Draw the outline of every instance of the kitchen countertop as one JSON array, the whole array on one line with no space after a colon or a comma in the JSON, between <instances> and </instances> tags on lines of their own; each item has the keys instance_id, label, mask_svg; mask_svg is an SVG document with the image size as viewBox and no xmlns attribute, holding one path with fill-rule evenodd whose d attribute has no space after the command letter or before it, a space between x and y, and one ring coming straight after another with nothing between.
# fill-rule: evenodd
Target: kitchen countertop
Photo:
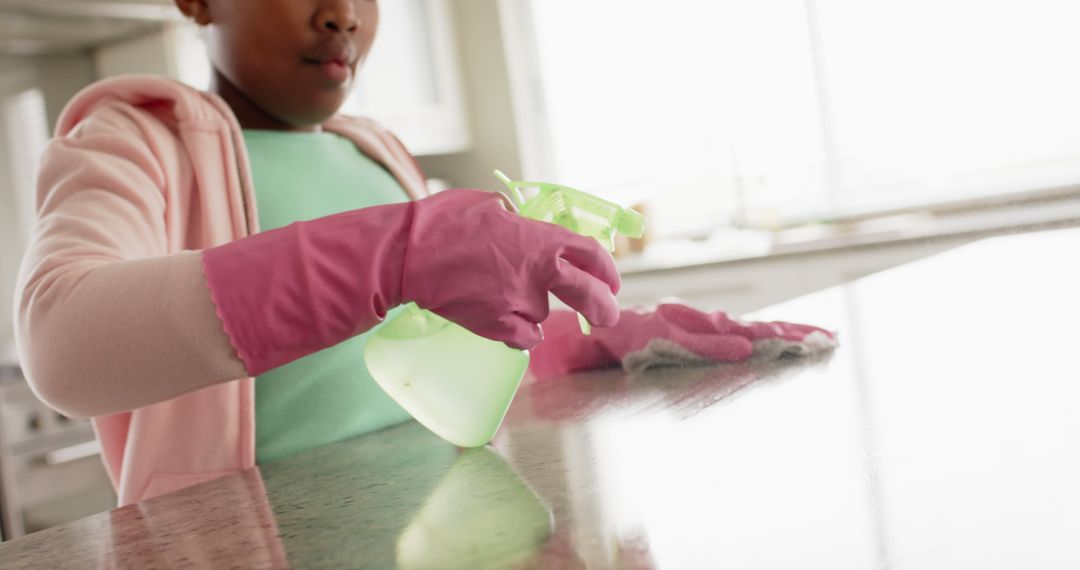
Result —
<instances>
[{"instance_id":1,"label":"kitchen countertop","mask_svg":"<svg viewBox=\"0 0 1080 570\"><path fill-rule=\"evenodd\" d=\"M523 387L494 443L486 448L460 451L412 423L318 449L148 501L70 523L0 545L0 567L117 567L492 568L1026 568L1080 568L1080 380L1075 316L1080 314L1080 230L1062 230L989 239L760 311L758 317L803 320L840 330L842 346L823 358L654 371L633 377L616 370L575 375Z\"/></svg>"}]
</instances>

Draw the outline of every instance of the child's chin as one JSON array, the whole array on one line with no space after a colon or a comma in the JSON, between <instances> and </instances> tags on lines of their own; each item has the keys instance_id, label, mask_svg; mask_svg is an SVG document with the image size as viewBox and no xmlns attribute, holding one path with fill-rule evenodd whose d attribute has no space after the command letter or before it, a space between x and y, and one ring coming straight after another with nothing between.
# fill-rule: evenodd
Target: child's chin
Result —
<instances>
[{"instance_id":1,"label":"child's chin","mask_svg":"<svg viewBox=\"0 0 1080 570\"><path fill-rule=\"evenodd\" d=\"M307 127L320 125L336 114L344 103L344 97L328 101L326 100L321 100L313 102L302 109L298 109L284 117L284 121L296 127Z\"/></svg>"}]
</instances>

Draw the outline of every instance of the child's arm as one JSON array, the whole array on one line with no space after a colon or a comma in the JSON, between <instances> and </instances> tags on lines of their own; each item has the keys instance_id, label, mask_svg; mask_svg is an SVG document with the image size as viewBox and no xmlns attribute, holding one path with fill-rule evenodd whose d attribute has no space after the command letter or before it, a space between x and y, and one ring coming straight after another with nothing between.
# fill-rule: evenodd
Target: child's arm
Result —
<instances>
[{"instance_id":1,"label":"child's arm","mask_svg":"<svg viewBox=\"0 0 1080 570\"><path fill-rule=\"evenodd\" d=\"M165 198L168 173L138 128L156 128L122 108L106 108L88 119L75 135L53 142L48 149L39 183L39 221L20 276L17 333L29 382L46 402L71 415L103 415L152 404L211 384L254 375L338 343L377 324L389 308L411 300L482 335L525 349L540 341L539 323L547 317L549 291L599 325L611 324L619 317L613 294L618 289L618 275L610 256L594 241L557 226L523 218L504 209L501 194L454 189L417 202L350 211L261 233L202 251L168 255Z\"/></svg>"},{"instance_id":2,"label":"child's arm","mask_svg":"<svg viewBox=\"0 0 1080 570\"><path fill-rule=\"evenodd\" d=\"M534 377L541 380L574 372L619 365L628 370L635 370L657 365L674 365L698 362L728 362L744 360L757 353L782 354L801 354L829 348L835 344L834 334L813 326L780 322L743 322L731 319L725 312L705 313L681 304L663 304L653 309L626 309L621 311L619 322L613 327L594 327L589 336L582 335L576 316L568 311L553 312L543 324L545 339L532 352L530 371Z\"/></svg>"},{"instance_id":3,"label":"child's arm","mask_svg":"<svg viewBox=\"0 0 1080 570\"><path fill-rule=\"evenodd\" d=\"M113 413L156 402L218 382L247 376L242 363L235 355L215 313L202 271L199 251L168 255L164 190L168 176L154 150L148 146L140 129L155 127L121 106L106 106L87 118L72 135L52 141L44 154L38 182L37 221L29 248L24 255L17 293L16 331L24 368L33 388L44 400L65 413L87 416Z\"/></svg>"},{"instance_id":4,"label":"child's arm","mask_svg":"<svg viewBox=\"0 0 1080 570\"><path fill-rule=\"evenodd\" d=\"M508 211L502 194L457 188L408 204L395 204L350 211L270 231L204 251L204 265L212 297L230 339L252 376L350 337L377 324L390 308L410 300L478 334L525 350L541 341L540 323L549 315L549 291L599 325L613 325L619 315L614 295L620 284L614 261L596 241L553 224L531 220Z\"/></svg>"}]
</instances>

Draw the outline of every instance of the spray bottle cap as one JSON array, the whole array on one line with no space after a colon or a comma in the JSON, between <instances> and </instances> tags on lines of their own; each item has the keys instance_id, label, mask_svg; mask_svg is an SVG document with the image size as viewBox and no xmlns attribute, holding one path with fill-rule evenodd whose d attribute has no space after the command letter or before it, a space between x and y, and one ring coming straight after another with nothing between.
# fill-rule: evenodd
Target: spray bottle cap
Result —
<instances>
[{"instance_id":1,"label":"spray bottle cap","mask_svg":"<svg viewBox=\"0 0 1080 570\"><path fill-rule=\"evenodd\" d=\"M596 238L610 250L613 248L612 238L615 233L638 238L644 233L645 219L640 213L574 188L555 184L541 182L513 181L496 169L495 176L507 186L511 200L523 216L559 224L578 233ZM535 188L540 192L527 201L521 192L521 188Z\"/></svg>"},{"instance_id":2,"label":"spray bottle cap","mask_svg":"<svg viewBox=\"0 0 1080 570\"><path fill-rule=\"evenodd\" d=\"M637 211L623 207L618 214L614 222L614 228L616 232L627 237L638 238L644 234L645 226L645 217Z\"/></svg>"}]
</instances>

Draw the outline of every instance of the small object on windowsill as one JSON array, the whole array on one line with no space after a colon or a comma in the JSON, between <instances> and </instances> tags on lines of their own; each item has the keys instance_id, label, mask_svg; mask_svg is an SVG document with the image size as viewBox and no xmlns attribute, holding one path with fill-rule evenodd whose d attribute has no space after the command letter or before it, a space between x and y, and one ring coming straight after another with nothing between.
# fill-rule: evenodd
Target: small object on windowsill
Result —
<instances>
[{"instance_id":1,"label":"small object on windowsill","mask_svg":"<svg viewBox=\"0 0 1080 570\"><path fill-rule=\"evenodd\" d=\"M772 243L777 246L821 241L838 237L841 235L840 227L836 226L824 224L813 224L779 230L771 233Z\"/></svg>"},{"instance_id":2,"label":"small object on windowsill","mask_svg":"<svg viewBox=\"0 0 1080 570\"><path fill-rule=\"evenodd\" d=\"M640 255L645 251L651 238L651 233L647 224L644 231L640 237L629 237L622 234L615 234L613 256L618 259L631 255ZM629 208L640 213L648 219L649 214L647 203L635 203Z\"/></svg>"},{"instance_id":3,"label":"small object on windowsill","mask_svg":"<svg viewBox=\"0 0 1080 570\"><path fill-rule=\"evenodd\" d=\"M936 223L933 213L922 212L842 223L817 223L773 231L764 229L728 228L716 229L706 240L671 239L650 242L642 253L622 255L618 260L619 268L622 273L673 268L711 263L733 261L785 254L799 251L825 249L848 246L870 241L879 242L905 239L931 233Z\"/></svg>"},{"instance_id":4,"label":"small object on windowsill","mask_svg":"<svg viewBox=\"0 0 1080 570\"><path fill-rule=\"evenodd\" d=\"M621 272L674 268L705 263L761 257L770 253L772 245L770 233L766 231L731 228L723 228L715 231L705 240L673 239L650 241L641 253L625 255L618 259L619 268Z\"/></svg>"},{"instance_id":5,"label":"small object on windowsill","mask_svg":"<svg viewBox=\"0 0 1080 570\"><path fill-rule=\"evenodd\" d=\"M781 251L787 247L831 243L838 245L859 243L871 239L875 241L898 240L926 233L933 229L934 217L929 211L839 223L821 223L796 227L778 231L773 234L773 243L776 249Z\"/></svg>"}]
</instances>

